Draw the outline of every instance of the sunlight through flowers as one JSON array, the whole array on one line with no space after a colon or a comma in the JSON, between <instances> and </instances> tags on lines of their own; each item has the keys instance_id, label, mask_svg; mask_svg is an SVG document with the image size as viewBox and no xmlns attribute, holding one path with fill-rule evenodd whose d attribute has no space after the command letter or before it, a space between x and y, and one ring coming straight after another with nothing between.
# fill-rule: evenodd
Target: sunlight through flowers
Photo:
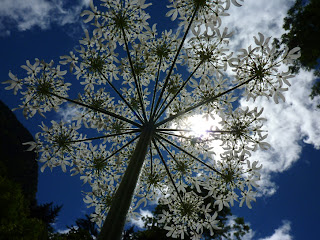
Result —
<instances>
[{"instance_id":1,"label":"sunlight through flowers","mask_svg":"<svg viewBox=\"0 0 320 240\"><path fill-rule=\"evenodd\" d=\"M187 235L194 240L200 239L205 229L213 236L218 228L217 214L226 206L245 203L250 209L258 184L261 166L256 159L251 159L251 152L257 149L267 149L270 145L265 141L267 134L262 124L267 120L262 117L263 109L235 108L240 97L253 98L260 96L273 99L275 103L285 99L282 93L288 89L291 73L278 67L284 62L290 63L300 56L297 48L277 54L269 39L259 32L259 39L255 38L255 45L234 53L227 48L232 34L227 28L221 29L221 22L232 6L240 7L239 0L170 0L168 15L178 27L178 31L166 30L159 34L156 24L150 27L148 21L150 15L145 11L151 4L141 0L102 0L99 8L90 1L90 10L85 10L82 14L86 22L91 22L94 27L92 33L85 29L85 37L79 41L80 46L61 58L60 64L67 66L73 76L72 82L79 80L81 92L70 96L71 83L65 81L72 77L64 77L68 72L52 62L47 63L38 59L32 65L29 60L22 68L26 70L25 76L19 78L10 72L6 89L21 94L22 103L19 107L27 118L61 108L67 103L77 107L78 113L71 120L41 124L42 132L35 134L36 143L30 143L30 150L35 149L40 155L41 169L60 167L64 171L70 171L72 175L80 175L80 179L91 187L91 191L85 193L84 201L96 210L91 216L101 229L99 239L120 240L125 221L138 215L139 209L156 200L168 207L160 215L169 237L182 238ZM235 75L227 76L229 68ZM202 25L206 29L202 32L198 31ZM214 199L207 204L207 198Z\"/></svg>"}]
</instances>

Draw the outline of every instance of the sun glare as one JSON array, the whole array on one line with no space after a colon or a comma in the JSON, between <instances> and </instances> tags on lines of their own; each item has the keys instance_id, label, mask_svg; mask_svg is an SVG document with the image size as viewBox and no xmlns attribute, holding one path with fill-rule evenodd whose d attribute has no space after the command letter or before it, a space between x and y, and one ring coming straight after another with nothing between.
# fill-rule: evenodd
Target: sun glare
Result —
<instances>
[{"instance_id":1,"label":"sun glare","mask_svg":"<svg viewBox=\"0 0 320 240\"><path fill-rule=\"evenodd\" d=\"M207 117L203 115L195 115L186 119L182 122L180 122L178 127L175 123L172 128L191 130L189 131L183 131L179 134L181 134L187 137L195 137L204 140L210 140L210 143L208 142L211 148L211 150L215 153L212 156L213 159L220 156L224 151L221 145L222 141L217 138L215 140L212 134L217 134L219 137L220 133L214 133L214 131L221 128L220 122L222 121L221 117L215 114L210 114L212 115Z\"/></svg>"},{"instance_id":2,"label":"sun glare","mask_svg":"<svg viewBox=\"0 0 320 240\"><path fill-rule=\"evenodd\" d=\"M186 124L191 127L191 131L190 135L191 135L202 138L208 138L210 135L210 131L214 130L218 127L220 127L219 121L220 123L221 119L218 115L214 115L214 119L210 118L212 117L205 118L204 116L200 115L196 115L191 117L190 117L186 120Z\"/></svg>"}]
</instances>

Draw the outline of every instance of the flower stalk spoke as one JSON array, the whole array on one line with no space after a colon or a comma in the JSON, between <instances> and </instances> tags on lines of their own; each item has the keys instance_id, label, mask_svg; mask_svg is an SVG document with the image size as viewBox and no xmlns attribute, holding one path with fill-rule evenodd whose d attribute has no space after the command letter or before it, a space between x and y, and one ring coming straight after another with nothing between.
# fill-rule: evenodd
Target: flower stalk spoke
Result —
<instances>
[{"instance_id":1,"label":"flower stalk spoke","mask_svg":"<svg viewBox=\"0 0 320 240\"><path fill-rule=\"evenodd\" d=\"M174 147L183 152L189 156L193 158L197 161L199 162L211 170L215 172L220 175L224 175L221 173L217 170L211 166L207 164L198 158L196 157L192 154L185 150L181 147L177 145L171 141L163 137L158 134L156 136L160 138Z\"/></svg>"},{"instance_id":2,"label":"flower stalk spoke","mask_svg":"<svg viewBox=\"0 0 320 240\"><path fill-rule=\"evenodd\" d=\"M121 29L125 44L127 54L130 65L131 70L134 80L138 94L139 101L141 108L144 120L147 121L146 112L144 103L141 91L141 86L140 82L139 82L135 72L134 69L133 63L131 57L127 40L124 28L121 25Z\"/></svg>"},{"instance_id":3,"label":"flower stalk spoke","mask_svg":"<svg viewBox=\"0 0 320 240\"><path fill-rule=\"evenodd\" d=\"M188 82L189 82L192 77L193 76L204 61L201 61L189 76L184 82L175 94L171 99L165 106L162 110L162 108L163 106L167 100L170 94L168 94L164 100L159 108L158 107L158 112L156 114L155 121L156 121L162 116L165 111L170 105L179 94L185 87Z\"/></svg>"},{"instance_id":4,"label":"flower stalk spoke","mask_svg":"<svg viewBox=\"0 0 320 240\"><path fill-rule=\"evenodd\" d=\"M129 141L129 142L125 144L121 147L108 156L105 160L106 161L111 158L115 155L120 152L132 143L141 136L139 135L135 137Z\"/></svg>"},{"instance_id":5,"label":"flower stalk spoke","mask_svg":"<svg viewBox=\"0 0 320 240\"><path fill-rule=\"evenodd\" d=\"M141 131L137 129L138 130L135 130L119 133L103 135L103 136L89 138L77 140L75 140L67 142L68 143L87 142L85 141L88 141L104 139L112 137L125 135L127 134L131 134L136 133Z\"/></svg>"},{"instance_id":6,"label":"flower stalk spoke","mask_svg":"<svg viewBox=\"0 0 320 240\"><path fill-rule=\"evenodd\" d=\"M213 138L211 139L207 138L203 139L200 139L196 137L189 136L189 137L187 136L174 134L169 132L158 132L158 133L167 135L172 136L178 138L185 139L191 142L195 140L196 139L198 139L194 142L197 143L206 143L211 142L215 140L217 140Z\"/></svg>"},{"instance_id":7,"label":"flower stalk spoke","mask_svg":"<svg viewBox=\"0 0 320 240\"><path fill-rule=\"evenodd\" d=\"M135 122L120 115L114 113L107 110L103 109L88 105L84 103L73 100L62 96L60 96L52 92L49 93L49 94L61 99L62 99L80 106L88 108L98 112L100 112L109 116L116 118L120 120L128 123L133 125L137 127L141 127L141 125Z\"/></svg>"},{"instance_id":8,"label":"flower stalk spoke","mask_svg":"<svg viewBox=\"0 0 320 240\"><path fill-rule=\"evenodd\" d=\"M162 58L161 56L159 63L157 73L155 85L153 91L152 103L150 113L150 119L153 119L154 111L154 107L157 91L158 86L159 82L160 72L162 62Z\"/></svg>"},{"instance_id":9,"label":"flower stalk spoke","mask_svg":"<svg viewBox=\"0 0 320 240\"><path fill-rule=\"evenodd\" d=\"M128 102L118 90L110 81L100 70L99 72L111 87L124 102L129 108L133 113L139 120L142 124L143 121L141 117L132 107Z\"/></svg>"},{"instance_id":10,"label":"flower stalk spoke","mask_svg":"<svg viewBox=\"0 0 320 240\"><path fill-rule=\"evenodd\" d=\"M179 55L182 48L184 44L186 38L188 34L194 19L197 13L199 6L197 5L193 13L187 28L182 39L178 49L176 53L173 61L170 68L166 78L164 84L161 89L160 95L157 102L155 109L155 113L156 112L159 110L158 108L161 101L164 93L169 82L173 69L174 68Z\"/></svg>"},{"instance_id":11,"label":"flower stalk spoke","mask_svg":"<svg viewBox=\"0 0 320 240\"><path fill-rule=\"evenodd\" d=\"M208 103L212 102L218 98L227 94L237 89L255 79L255 75L247 80L227 90L223 92L213 96L194 105L181 111L180 112L165 119L161 121L156 124L156 127L158 127L177 118L182 116L187 113Z\"/></svg>"},{"instance_id":12,"label":"flower stalk spoke","mask_svg":"<svg viewBox=\"0 0 320 240\"><path fill-rule=\"evenodd\" d=\"M182 197L181 197L179 192L177 188L173 178L167 165L164 159L160 150L156 144L155 140L153 140L153 143L164 166L168 176L169 176L169 178L178 196L180 201L181 201L182 204L183 202Z\"/></svg>"}]
</instances>

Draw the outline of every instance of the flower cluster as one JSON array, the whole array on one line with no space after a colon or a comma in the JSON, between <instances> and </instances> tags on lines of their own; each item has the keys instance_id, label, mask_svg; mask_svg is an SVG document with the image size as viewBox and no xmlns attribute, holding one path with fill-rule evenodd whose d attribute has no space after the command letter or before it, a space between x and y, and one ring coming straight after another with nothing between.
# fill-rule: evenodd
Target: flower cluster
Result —
<instances>
[{"instance_id":1,"label":"flower cluster","mask_svg":"<svg viewBox=\"0 0 320 240\"><path fill-rule=\"evenodd\" d=\"M89 22L94 19L97 27L93 34L99 36L103 36L104 38L112 40L120 44L124 44L123 32L126 31L127 35L128 41L132 41L141 35L141 32L145 29L149 30L147 20L151 17L143 10L152 4L144 4L145 0L133 0L129 1L113 0L102 0L101 6L105 7L107 13L98 11L97 7L93 6L92 0L90 4L91 10L86 10L80 15L88 18L83 22Z\"/></svg>"},{"instance_id":2,"label":"flower cluster","mask_svg":"<svg viewBox=\"0 0 320 240\"><path fill-rule=\"evenodd\" d=\"M250 111L249 112L249 108L244 109L238 108L230 113L226 115L221 115L222 119L221 124L224 134L219 135L221 140L225 150L226 150L225 154L242 155L250 155L250 151L256 151L259 147L265 150L270 147L269 143L263 142L267 137L267 134L263 134L265 131L262 129L265 118L260 117L263 111L263 108L258 112L257 107Z\"/></svg>"},{"instance_id":3,"label":"flower cluster","mask_svg":"<svg viewBox=\"0 0 320 240\"><path fill-rule=\"evenodd\" d=\"M39 61L39 59L36 59L34 64L32 65L28 59L26 62L27 65L20 66L27 71L27 78L19 79L14 75L10 72L9 75L10 79L2 83L9 84L11 85L5 88L8 90L13 89L15 94L19 91L23 96L21 99L23 104L19 106L19 109L23 109L23 113L26 118L33 117L37 112L42 115L46 112L52 109L58 110L59 105L66 101L63 98L68 96L67 92L72 84L63 82L63 77L67 71L61 71L59 64L57 67L53 67L54 62L46 63L43 61ZM59 94L62 98L59 99L55 97L55 94Z\"/></svg>"},{"instance_id":4,"label":"flower cluster","mask_svg":"<svg viewBox=\"0 0 320 240\"><path fill-rule=\"evenodd\" d=\"M240 7L242 5L235 0L221 0L217 1L195 0L170 0L171 4L168 8L172 8L167 14L173 21L179 16L181 20L180 25L186 29L192 17L194 12L198 12L193 23L195 28L196 27L204 26L206 30L205 31L205 35L210 34L210 31L213 31L221 25L221 16L228 16L227 10L230 8L231 3L236 6Z\"/></svg>"},{"instance_id":5,"label":"flower cluster","mask_svg":"<svg viewBox=\"0 0 320 240\"><path fill-rule=\"evenodd\" d=\"M164 210L160 215L161 219L160 218L159 223L168 223L164 228L168 231L167 236L169 237L185 239L184 238L185 235L189 235L193 239L200 239L204 230L204 228L209 230L211 236L214 235L214 231L220 229L218 226L218 220L216 219L218 215L217 211L213 213L210 207L210 203L206 204L204 203L204 199L194 192L192 191L184 193L180 200L175 192L172 192L168 198L163 198L160 204L164 204L168 206L168 211Z\"/></svg>"},{"instance_id":6,"label":"flower cluster","mask_svg":"<svg viewBox=\"0 0 320 240\"><path fill-rule=\"evenodd\" d=\"M61 57L60 64L67 65L84 90L74 99L69 98L67 92L72 84L63 82L66 71L37 59L33 65L29 62L21 67L26 71L26 78L19 78L10 72L7 89L22 94L22 108L26 117L33 117L37 112L42 115L52 109L57 110L61 104L68 102L78 111L69 122L51 121L51 126L41 123L41 132L36 134L36 143L29 143L29 150L36 149L40 154L41 170L60 166L64 172L70 169L71 175L79 175L83 182L90 185L92 191L85 193L84 201L94 209L93 219L101 228L101 234L111 234L107 239L119 239L125 219L139 216L136 210L150 202L158 202L167 206L162 212L160 221L168 232L167 236L183 238L187 235L192 239L200 239L206 228L212 236L218 229L218 214L225 207L233 206L237 201L241 207L245 203L250 209L260 177L261 166L256 159L251 160L251 152L259 148L264 150L270 147L265 140L267 136L263 126L262 110L234 108L239 97L254 98L259 96L272 97L276 103L284 99L285 85L290 86L288 79L292 77L291 73L278 70L279 66L299 57L298 48L285 51L281 57L270 44L270 40L260 33L258 38L254 38L256 46L240 50L237 55L227 49L232 35L228 29L220 29L221 22L231 6L241 7L240 0L170 0L168 16L181 26L180 31L165 30L159 34L155 25L148 27L149 14L144 11L150 4L142 0L102 0L99 8L90 1L90 10L85 10L81 15L86 17L85 22L92 22L95 28L91 34L85 29L85 37L79 41L80 47ZM205 137L194 136L187 118L196 115L201 115L209 119L221 118L220 123L212 124ZM231 69L235 76L225 74Z\"/></svg>"},{"instance_id":7,"label":"flower cluster","mask_svg":"<svg viewBox=\"0 0 320 240\"><path fill-rule=\"evenodd\" d=\"M43 123L40 125L42 132L37 133L35 137L37 143L35 146L37 150L41 155L39 161L44 163L41 169L42 173L47 166L52 170L53 167L61 166L62 169L65 173L66 169L66 166L73 166L72 160L77 158L77 154L79 154L79 150L83 148L83 144L80 142L74 140L82 139L82 135L77 132L80 126L78 126L73 123L70 125L66 125L62 122L58 123L52 120L51 122L52 126L49 128Z\"/></svg>"},{"instance_id":8,"label":"flower cluster","mask_svg":"<svg viewBox=\"0 0 320 240\"><path fill-rule=\"evenodd\" d=\"M234 72L236 73L236 82L247 83L243 86L245 89L245 94L249 100L251 98L255 99L259 96L273 97L275 103L279 103L279 98L285 101L285 99L282 93L288 90L284 85L290 86L288 79L294 77L289 71L277 72L281 62L285 63L289 63L300 56L299 47L295 48L290 51L285 51L282 56L278 56L276 49L270 42L271 37L265 38L263 34L259 33L259 40L254 36L256 47L252 48L250 45L247 49L241 49L237 57L229 59L229 64Z\"/></svg>"}]
</instances>

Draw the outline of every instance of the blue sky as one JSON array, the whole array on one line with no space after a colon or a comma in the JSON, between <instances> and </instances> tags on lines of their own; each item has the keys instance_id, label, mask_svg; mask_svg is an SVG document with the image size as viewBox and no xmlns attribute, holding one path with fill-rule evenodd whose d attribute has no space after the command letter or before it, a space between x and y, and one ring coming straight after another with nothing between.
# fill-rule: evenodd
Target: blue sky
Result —
<instances>
[{"instance_id":1,"label":"blue sky","mask_svg":"<svg viewBox=\"0 0 320 240\"><path fill-rule=\"evenodd\" d=\"M260 196L253 205L253 209L233 207L232 211L234 215L244 217L246 222L250 224L252 231L244 238L262 240L317 239L320 208L318 201L320 196L319 189L320 177L318 172L320 168L319 155L320 139L320 112L316 107L318 99L311 101L308 97L314 78L311 73L303 72L291 80L292 86L286 94L286 102L277 105L264 99L258 99L254 102L241 101L241 105L256 105L265 107L264 115L268 120L266 127L269 131L268 141L273 147L267 152L258 151L253 156L261 161L264 166L261 181ZM32 61L36 58L58 62L60 56L66 54L74 48L83 34L84 25L79 17L79 13L88 6L88 0L81 0L73 1L75 5L70 5L70 1L60 0L47 1L43 0L3 0L0 9L0 58L1 64L0 73L1 81L7 80L9 70L18 75L24 71L20 67L28 59ZM246 0L241 8L233 7L230 11L230 17L223 18L223 24L236 32L230 44L231 49L248 46L253 43L253 38L259 31L268 36L279 37L283 32L282 27L282 20L293 1L289 0ZM77 217L82 217L88 211L82 199L81 191L85 189L80 181L78 176L72 177L56 168L51 172L47 168L44 173L39 173L38 198L39 203L52 202L64 205L57 222L55 228L61 230L65 229L65 225L72 225ZM163 29L171 25L164 16L166 10L162 1L151 1L154 5L147 10L151 16L151 23L159 22L158 28ZM27 122L18 109L15 113L18 118L33 135L40 130L38 126L41 122L60 118L61 114L53 113L47 114L47 120L37 116ZM19 97L4 89L5 85L0 85L0 99L12 109L19 105Z\"/></svg>"}]
</instances>

